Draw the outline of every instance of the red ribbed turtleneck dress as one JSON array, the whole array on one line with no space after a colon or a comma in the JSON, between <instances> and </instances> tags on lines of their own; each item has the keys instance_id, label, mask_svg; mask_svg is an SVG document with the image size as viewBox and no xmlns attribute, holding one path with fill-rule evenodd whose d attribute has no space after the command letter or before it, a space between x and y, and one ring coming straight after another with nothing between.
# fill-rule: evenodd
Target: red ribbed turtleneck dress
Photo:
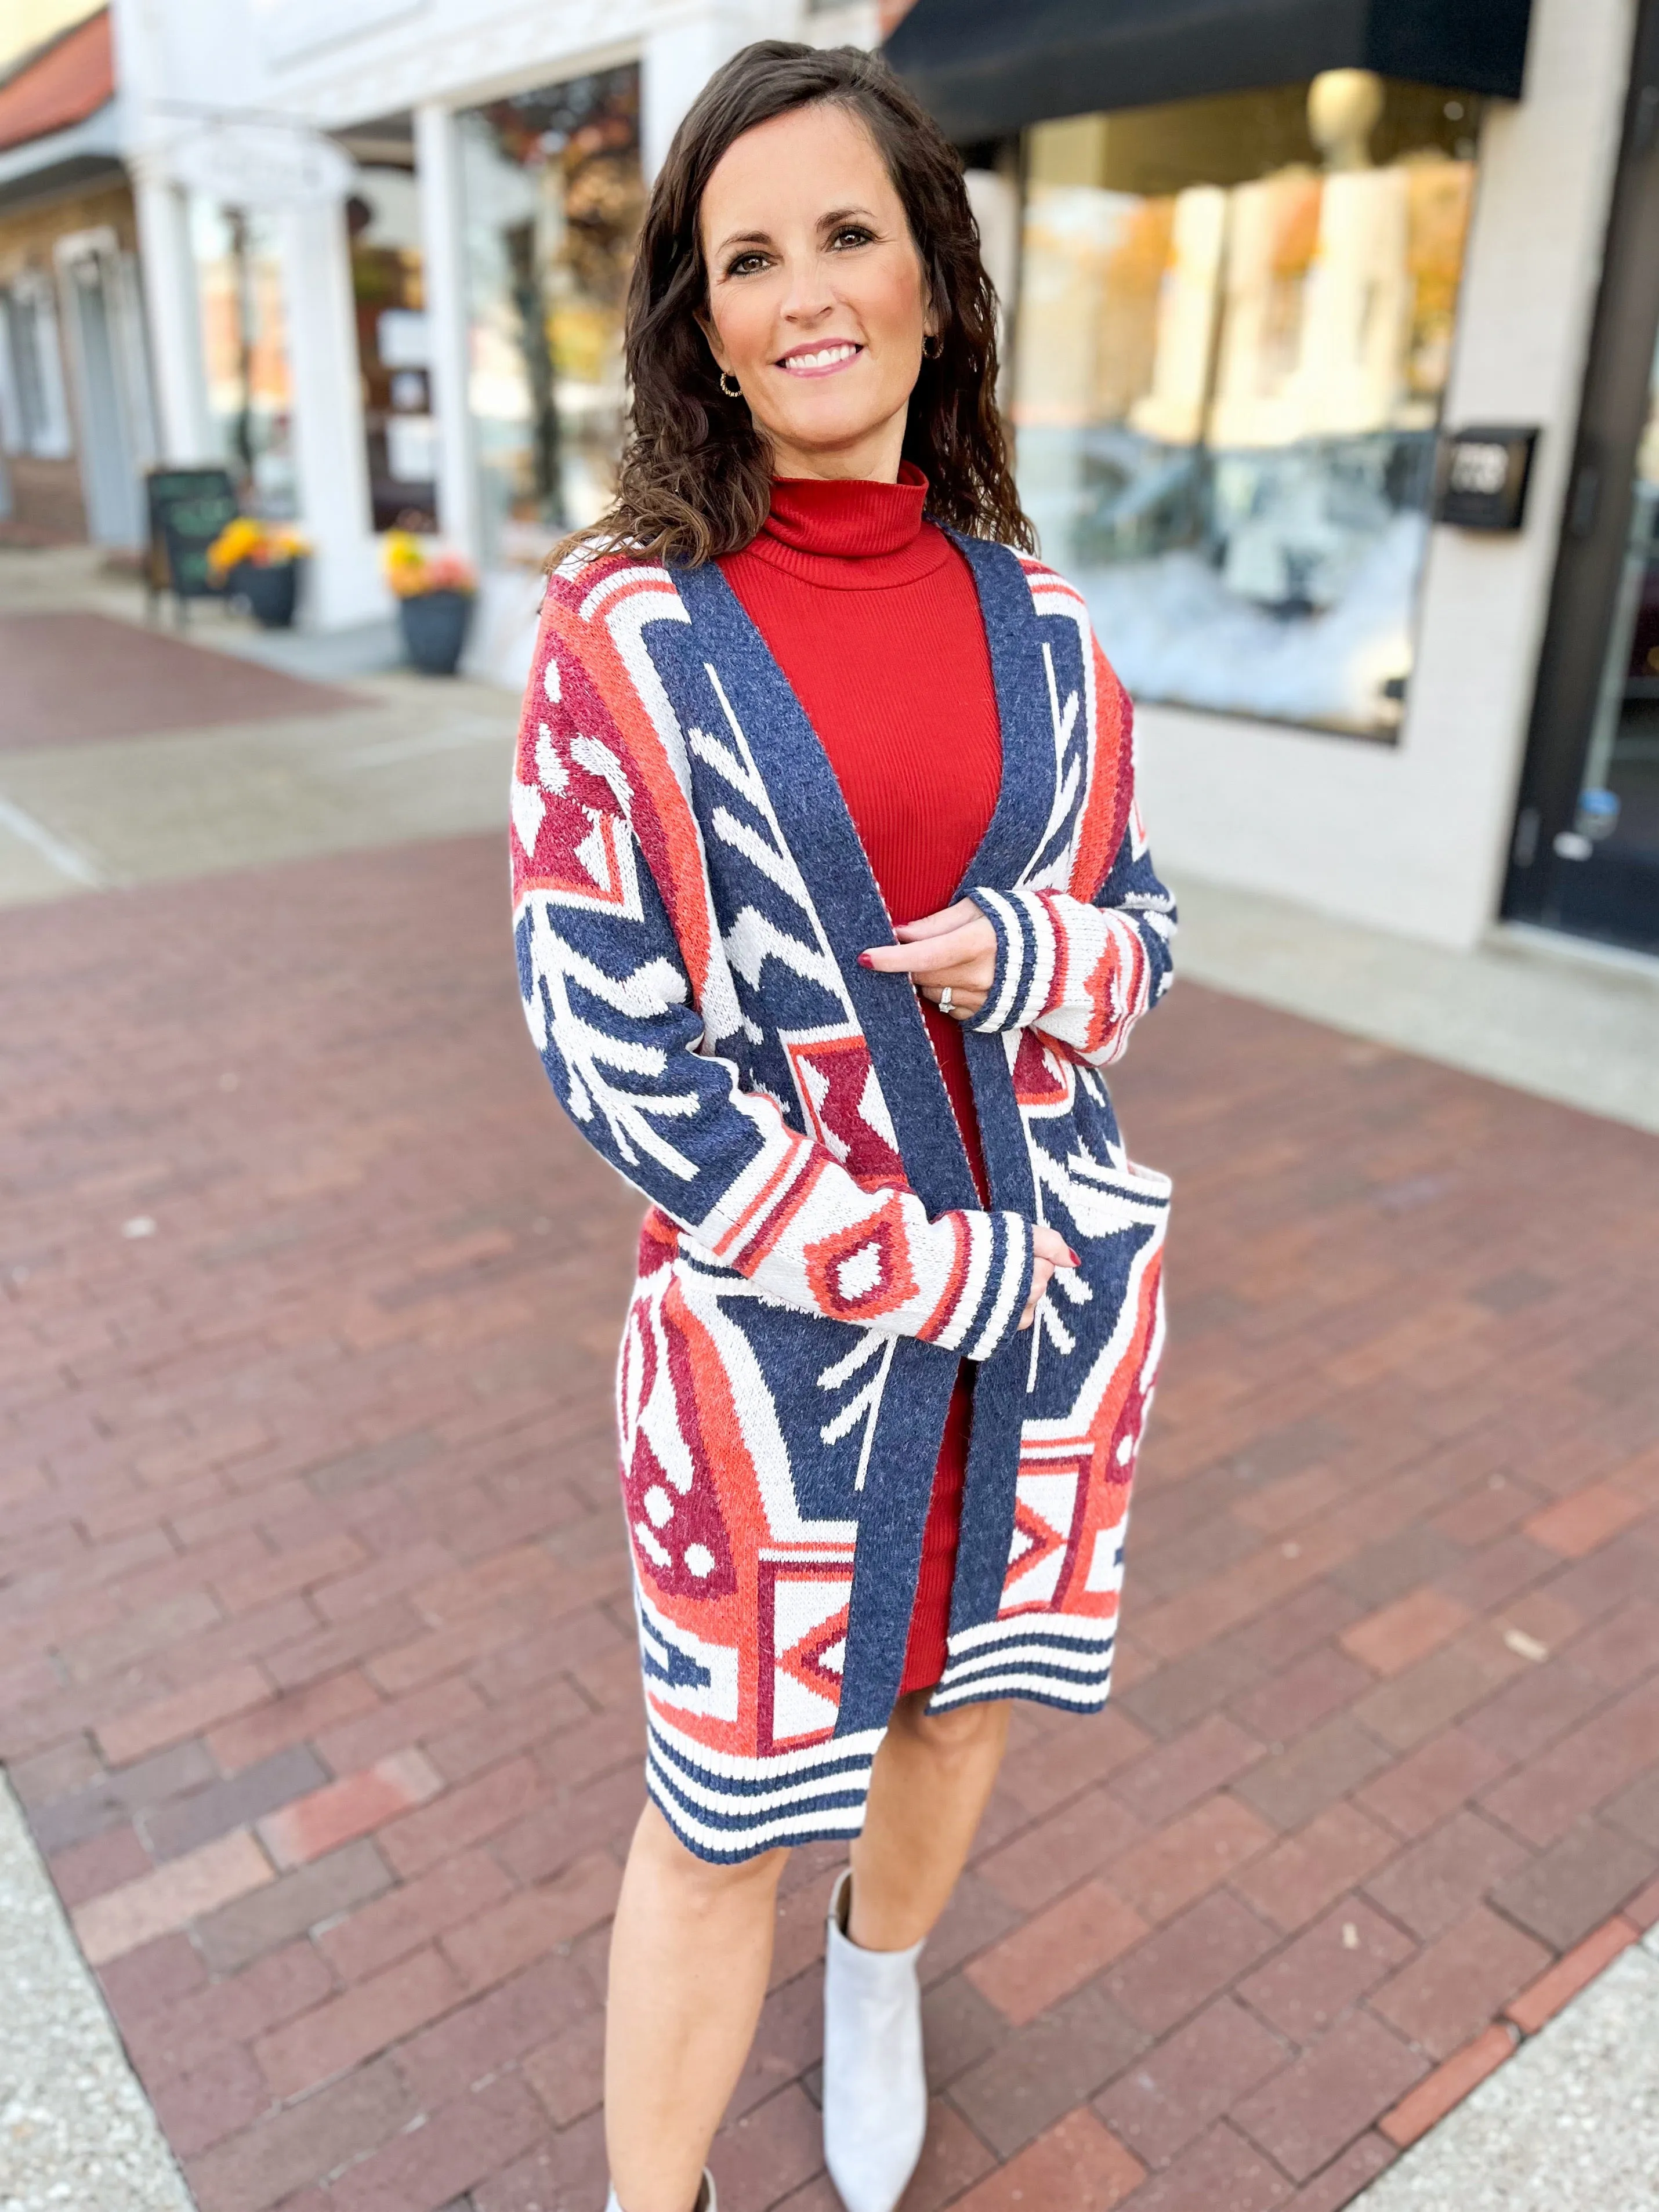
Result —
<instances>
[{"instance_id":1,"label":"red ribbed turtleneck dress","mask_svg":"<svg viewBox=\"0 0 1659 2212\"><path fill-rule=\"evenodd\" d=\"M769 522L750 545L719 565L788 679L827 751L890 918L898 925L948 907L989 823L998 795L1002 752L988 649L970 569L946 536L923 519L927 480L907 462L897 482L775 480ZM930 1687L942 1675L971 1404L964 1370L954 1392L933 1483L902 1689ZM958 1024L922 1000L923 1012L983 1201L989 1200L962 1035Z\"/></svg>"}]
</instances>

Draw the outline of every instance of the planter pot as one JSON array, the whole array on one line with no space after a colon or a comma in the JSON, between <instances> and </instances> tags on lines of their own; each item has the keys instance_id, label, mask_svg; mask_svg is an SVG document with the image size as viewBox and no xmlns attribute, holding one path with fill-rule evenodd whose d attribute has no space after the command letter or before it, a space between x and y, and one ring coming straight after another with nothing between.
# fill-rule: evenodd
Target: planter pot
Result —
<instances>
[{"instance_id":1,"label":"planter pot","mask_svg":"<svg viewBox=\"0 0 1659 2212\"><path fill-rule=\"evenodd\" d=\"M241 562L233 570L230 580L233 592L245 599L259 626L269 629L285 629L293 626L298 599L300 563L296 560L267 564Z\"/></svg>"},{"instance_id":2,"label":"planter pot","mask_svg":"<svg viewBox=\"0 0 1659 2212\"><path fill-rule=\"evenodd\" d=\"M398 601L399 619L408 658L417 669L436 675L454 675L464 645L472 604L471 594L451 591L436 591L404 598Z\"/></svg>"}]
</instances>

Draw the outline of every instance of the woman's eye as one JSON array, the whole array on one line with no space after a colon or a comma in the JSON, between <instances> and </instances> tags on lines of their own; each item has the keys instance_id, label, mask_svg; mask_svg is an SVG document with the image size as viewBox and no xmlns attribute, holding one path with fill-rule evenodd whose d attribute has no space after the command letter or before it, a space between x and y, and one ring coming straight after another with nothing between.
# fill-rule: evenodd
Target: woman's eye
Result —
<instances>
[{"instance_id":1,"label":"woman's eye","mask_svg":"<svg viewBox=\"0 0 1659 2212\"><path fill-rule=\"evenodd\" d=\"M847 226L836 233L832 242L836 249L847 246L859 246L872 242L874 234L862 226Z\"/></svg>"},{"instance_id":2,"label":"woman's eye","mask_svg":"<svg viewBox=\"0 0 1659 2212\"><path fill-rule=\"evenodd\" d=\"M743 276L765 265L765 256L757 252L751 252L737 257L728 266L726 272L728 277Z\"/></svg>"}]
</instances>

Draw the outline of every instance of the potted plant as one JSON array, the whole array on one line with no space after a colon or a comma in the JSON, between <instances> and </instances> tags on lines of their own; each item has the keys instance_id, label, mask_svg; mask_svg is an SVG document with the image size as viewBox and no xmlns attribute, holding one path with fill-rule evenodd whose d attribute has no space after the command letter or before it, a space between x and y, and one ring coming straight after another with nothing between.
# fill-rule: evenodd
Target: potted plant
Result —
<instances>
[{"instance_id":1,"label":"potted plant","mask_svg":"<svg viewBox=\"0 0 1659 2212\"><path fill-rule=\"evenodd\" d=\"M453 675L464 645L476 588L476 574L465 559L409 532L396 529L386 535L384 559L386 577L398 600L401 629L408 658L416 668L431 674Z\"/></svg>"},{"instance_id":2,"label":"potted plant","mask_svg":"<svg viewBox=\"0 0 1659 2212\"><path fill-rule=\"evenodd\" d=\"M252 517L238 516L227 525L207 551L210 574L235 597L245 601L259 625L269 629L291 628L296 612L301 569L310 546L291 526L273 524Z\"/></svg>"}]
</instances>

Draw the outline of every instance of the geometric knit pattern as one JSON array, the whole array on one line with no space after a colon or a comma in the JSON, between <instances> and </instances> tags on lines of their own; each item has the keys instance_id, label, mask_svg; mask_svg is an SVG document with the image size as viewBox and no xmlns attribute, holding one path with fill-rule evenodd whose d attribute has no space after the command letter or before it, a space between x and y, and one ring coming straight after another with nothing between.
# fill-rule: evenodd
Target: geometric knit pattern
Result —
<instances>
[{"instance_id":1,"label":"geometric knit pattern","mask_svg":"<svg viewBox=\"0 0 1659 2212\"><path fill-rule=\"evenodd\" d=\"M1170 981L1173 901L1152 872L1134 799L1131 711L1073 590L1040 562L964 538L989 643L1005 766L994 818L963 882L997 931L996 977L965 1038L992 1202L982 1206L912 986L859 966L857 954L893 932L825 752L778 666L715 565L675 570L620 555L574 556L550 579L520 736L512 799L514 937L526 1018L556 1092L583 1134L649 1201L617 1373L621 1458L648 1723L647 1788L682 1842L703 1858L735 1861L781 1844L857 1833L873 1760L901 1681L933 1469L960 1358L978 1364L945 1664L931 1709L1012 1695L1091 1711L1108 1695L1130 1486L1158 1364L1168 1180L1128 1159L1101 1072ZM1033 1224L1057 1229L1083 1263L1054 1277L1030 1332L1017 1328L1031 1281Z\"/></svg>"}]
</instances>

